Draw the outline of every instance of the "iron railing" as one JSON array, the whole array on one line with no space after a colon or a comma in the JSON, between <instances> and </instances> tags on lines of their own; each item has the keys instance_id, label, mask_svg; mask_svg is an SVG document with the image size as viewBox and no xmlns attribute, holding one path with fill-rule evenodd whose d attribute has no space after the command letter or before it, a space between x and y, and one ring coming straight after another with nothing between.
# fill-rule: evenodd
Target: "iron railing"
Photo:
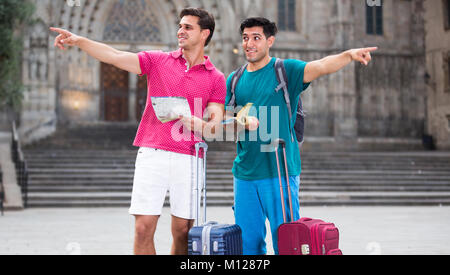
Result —
<instances>
[{"instance_id":1,"label":"iron railing","mask_svg":"<svg viewBox=\"0 0 450 275\"><path fill-rule=\"evenodd\" d=\"M18 133L17 131L15 121L12 124L12 140L11 149L12 159L15 165L16 170L16 174L19 186L20 186L23 200L24 208L27 208L28 204L28 171L27 164L24 157L21 147Z\"/></svg>"}]
</instances>

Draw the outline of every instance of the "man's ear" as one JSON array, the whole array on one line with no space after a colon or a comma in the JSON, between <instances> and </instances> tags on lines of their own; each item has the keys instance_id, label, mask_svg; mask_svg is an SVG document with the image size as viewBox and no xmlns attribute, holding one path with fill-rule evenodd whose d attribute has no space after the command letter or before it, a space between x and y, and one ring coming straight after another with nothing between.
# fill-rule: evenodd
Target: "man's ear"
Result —
<instances>
[{"instance_id":1,"label":"man's ear","mask_svg":"<svg viewBox=\"0 0 450 275\"><path fill-rule=\"evenodd\" d=\"M205 29L201 31L202 38L206 39L204 40L206 41L209 36L211 32L209 29Z\"/></svg>"},{"instance_id":2,"label":"man's ear","mask_svg":"<svg viewBox=\"0 0 450 275\"><path fill-rule=\"evenodd\" d=\"M269 47L270 49L272 47L275 42L275 36L272 36L267 39Z\"/></svg>"}]
</instances>

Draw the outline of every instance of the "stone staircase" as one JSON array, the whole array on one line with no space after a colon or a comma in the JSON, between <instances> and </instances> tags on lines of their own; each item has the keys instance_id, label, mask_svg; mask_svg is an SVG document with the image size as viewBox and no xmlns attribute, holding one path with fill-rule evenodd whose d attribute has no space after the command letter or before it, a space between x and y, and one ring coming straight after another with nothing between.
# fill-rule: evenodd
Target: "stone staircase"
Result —
<instances>
[{"instance_id":1,"label":"stone staircase","mask_svg":"<svg viewBox=\"0 0 450 275\"><path fill-rule=\"evenodd\" d=\"M302 206L306 206L397 205L450 205L450 152L355 152L349 153L315 152L303 152L302 157L302 169L300 199ZM96 126L62 131L46 141L27 147L25 153L29 168L29 207L129 207L137 148L130 147L137 127L101 127ZM233 177L231 173L232 164L235 157L235 143L210 143L207 180L208 184L208 206L231 206L233 202Z\"/></svg>"}]
</instances>

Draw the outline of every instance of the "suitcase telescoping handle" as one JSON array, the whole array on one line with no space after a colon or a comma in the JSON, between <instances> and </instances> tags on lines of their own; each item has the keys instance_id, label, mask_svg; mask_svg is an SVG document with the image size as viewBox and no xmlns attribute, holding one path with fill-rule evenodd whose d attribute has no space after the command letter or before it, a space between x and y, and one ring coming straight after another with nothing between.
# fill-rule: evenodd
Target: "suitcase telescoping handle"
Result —
<instances>
[{"instance_id":1,"label":"suitcase telescoping handle","mask_svg":"<svg viewBox=\"0 0 450 275\"><path fill-rule=\"evenodd\" d=\"M200 174L199 167L200 169L199 160L200 162L199 153L200 149L203 149L203 205L204 209L203 218L203 224L206 224L206 158L208 147L209 146L205 143L201 142L195 144L196 156L196 185L194 191L195 189L196 197L196 223L195 221L196 226L199 226L199 217L200 219L199 213L201 206L200 198L201 196L201 191L202 187L200 187Z\"/></svg>"},{"instance_id":2,"label":"suitcase telescoping handle","mask_svg":"<svg viewBox=\"0 0 450 275\"><path fill-rule=\"evenodd\" d=\"M284 223L287 223L286 212L285 208L284 195L282 184L280 165L279 160L278 149L280 145L281 145L283 152L285 169L286 173L286 179L288 190L289 205L290 207L291 219L292 223L294 221L293 212L292 200L289 179L288 167L286 153L286 142L282 139L278 139L274 140L273 145L275 147L275 151L277 166L279 181L280 190L283 216Z\"/></svg>"}]
</instances>

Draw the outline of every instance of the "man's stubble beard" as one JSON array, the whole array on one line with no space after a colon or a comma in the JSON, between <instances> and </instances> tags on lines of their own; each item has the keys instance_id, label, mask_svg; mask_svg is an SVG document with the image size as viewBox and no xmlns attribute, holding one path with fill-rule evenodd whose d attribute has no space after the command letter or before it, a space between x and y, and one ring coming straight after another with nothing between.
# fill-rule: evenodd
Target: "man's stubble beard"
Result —
<instances>
[{"instance_id":1,"label":"man's stubble beard","mask_svg":"<svg viewBox=\"0 0 450 275\"><path fill-rule=\"evenodd\" d=\"M260 56L257 55L256 57L252 58L247 57L247 55L245 55L246 60L250 63L257 63L261 61L266 58L267 54L265 54L267 53L263 54Z\"/></svg>"}]
</instances>

